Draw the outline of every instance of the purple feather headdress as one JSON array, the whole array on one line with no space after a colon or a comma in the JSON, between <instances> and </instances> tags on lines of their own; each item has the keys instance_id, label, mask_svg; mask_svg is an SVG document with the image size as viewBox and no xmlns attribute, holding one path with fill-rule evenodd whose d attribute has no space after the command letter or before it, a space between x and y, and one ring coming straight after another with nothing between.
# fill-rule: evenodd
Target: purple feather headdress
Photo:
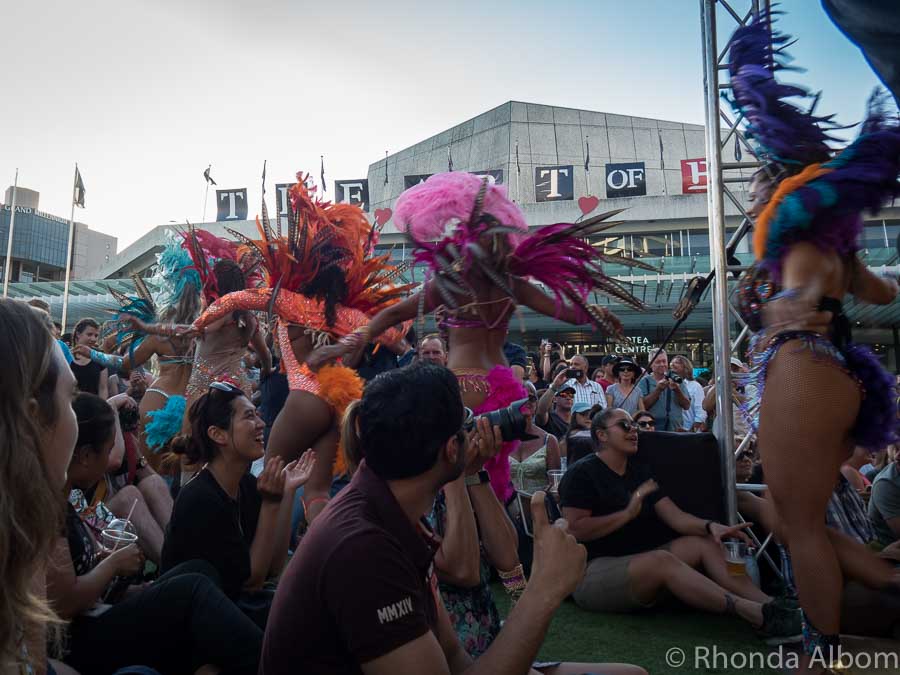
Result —
<instances>
[{"instance_id":1,"label":"purple feather headdress","mask_svg":"<svg viewBox=\"0 0 900 675\"><path fill-rule=\"evenodd\" d=\"M818 97L812 97L807 90L799 86L779 83L775 77L776 71L794 69L783 64L788 57L785 51L790 44L790 37L773 31L771 12L761 12L751 23L738 29L732 37L729 54L729 69L733 98L730 102L733 108L744 116L748 122L746 138L754 140L756 154L764 160L803 166L827 160L830 155L828 130L834 128L830 117L817 117L812 112ZM809 110L804 111L784 99L804 97L813 99Z\"/></svg>"}]
</instances>

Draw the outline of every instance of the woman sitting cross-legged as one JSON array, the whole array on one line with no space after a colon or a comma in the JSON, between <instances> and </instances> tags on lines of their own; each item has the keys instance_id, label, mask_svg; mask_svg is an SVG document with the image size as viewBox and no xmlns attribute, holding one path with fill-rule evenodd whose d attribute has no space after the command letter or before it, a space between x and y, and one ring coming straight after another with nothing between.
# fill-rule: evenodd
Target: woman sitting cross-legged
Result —
<instances>
[{"instance_id":1,"label":"woman sitting cross-legged","mask_svg":"<svg viewBox=\"0 0 900 675\"><path fill-rule=\"evenodd\" d=\"M263 456L264 424L255 407L240 388L228 382L215 381L189 410L191 436L173 441L173 452L186 455L189 463L202 465L203 469L182 488L176 500L163 548L162 567L164 572L185 561L197 559L208 561L219 573L224 591L260 626L264 628L274 592L262 589L268 577L278 575L287 559L292 506L297 489L307 481L316 457L311 450L286 466L280 458L270 457L258 479L250 473L250 464Z\"/></svg>"},{"instance_id":2,"label":"woman sitting cross-legged","mask_svg":"<svg viewBox=\"0 0 900 675\"><path fill-rule=\"evenodd\" d=\"M664 589L689 606L712 612L736 614L753 626L769 643L800 640L801 617L797 610L781 607L754 585L747 576L730 576L720 542L726 538L747 538L741 530L750 524L730 527L685 513L659 489L648 466L633 458L638 449L638 431L629 413L621 409L609 409L596 414L590 427L596 451L569 468L560 485L561 504L572 534L587 547L589 561L584 579L573 595L577 604L585 609L604 612L627 612L651 607ZM673 540L663 524L681 535Z\"/></svg>"},{"instance_id":3,"label":"woman sitting cross-legged","mask_svg":"<svg viewBox=\"0 0 900 675\"><path fill-rule=\"evenodd\" d=\"M143 567L143 555L134 543L109 552L101 550L90 531L70 504L66 503L65 532L57 541L52 561L47 572L47 595L53 609L69 623L66 662L83 674L104 675L138 662L164 673L191 673L208 664L217 667L220 673L254 675L257 671L262 641L262 631L240 612L211 579L217 575L208 563L193 560L170 571L151 584L129 586L115 603L108 595L108 589L122 590L117 580L135 575ZM92 394L79 393L74 404L78 425L78 437L62 495L68 495L74 485L94 485L105 473L116 430L115 413L105 400Z\"/></svg>"}]
</instances>

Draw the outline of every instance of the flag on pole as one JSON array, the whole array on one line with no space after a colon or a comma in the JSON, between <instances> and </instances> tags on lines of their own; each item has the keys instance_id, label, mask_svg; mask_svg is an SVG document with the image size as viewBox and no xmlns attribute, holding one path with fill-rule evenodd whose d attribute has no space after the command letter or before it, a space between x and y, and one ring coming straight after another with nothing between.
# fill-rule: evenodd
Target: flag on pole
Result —
<instances>
[{"instance_id":1,"label":"flag on pole","mask_svg":"<svg viewBox=\"0 0 900 675\"><path fill-rule=\"evenodd\" d=\"M213 179L210 174L211 164L204 170L203 175L208 185L216 186L218 184Z\"/></svg>"},{"instance_id":2,"label":"flag on pole","mask_svg":"<svg viewBox=\"0 0 900 675\"><path fill-rule=\"evenodd\" d=\"M388 185L388 152L389 151L385 150L385 168L384 185Z\"/></svg>"},{"instance_id":3,"label":"flag on pole","mask_svg":"<svg viewBox=\"0 0 900 675\"><path fill-rule=\"evenodd\" d=\"M75 183L73 193L73 204L81 208L85 208L85 189L81 174L76 164Z\"/></svg>"},{"instance_id":4,"label":"flag on pole","mask_svg":"<svg viewBox=\"0 0 900 675\"><path fill-rule=\"evenodd\" d=\"M321 178L321 182L323 193L327 192L327 188L326 183L324 167L324 156L320 154L321 168L320 174Z\"/></svg>"},{"instance_id":5,"label":"flag on pole","mask_svg":"<svg viewBox=\"0 0 900 675\"><path fill-rule=\"evenodd\" d=\"M516 140L515 150L516 166L516 171L518 175L520 173L519 152L518 144L518 140Z\"/></svg>"},{"instance_id":6,"label":"flag on pole","mask_svg":"<svg viewBox=\"0 0 900 675\"><path fill-rule=\"evenodd\" d=\"M452 156L451 145L448 145L448 171L451 172L453 171L453 163Z\"/></svg>"},{"instance_id":7,"label":"flag on pole","mask_svg":"<svg viewBox=\"0 0 900 675\"><path fill-rule=\"evenodd\" d=\"M589 172L590 153L589 146L589 139L587 136L585 139L586 144L586 148L585 161L584 168L586 172Z\"/></svg>"}]
</instances>

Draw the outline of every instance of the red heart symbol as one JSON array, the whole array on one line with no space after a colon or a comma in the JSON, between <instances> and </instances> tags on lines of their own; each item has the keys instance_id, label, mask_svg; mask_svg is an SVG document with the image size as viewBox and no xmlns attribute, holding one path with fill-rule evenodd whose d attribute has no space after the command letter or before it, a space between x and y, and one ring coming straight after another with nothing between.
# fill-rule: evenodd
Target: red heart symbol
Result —
<instances>
[{"instance_id":1,"label":"red heart symbol","mask_svg":"<svg viewBox=\"0 0 900 675\"><path fill-rule=\"evenodd\" d=\"M392 215L392 209L388 208L381 209L376 209L374 213L375 222L378 226L382 226L391 219Z\"/></svg>"},{"instance_id":2,"label":"red heart symbol","mask_svg":"<svg viewBox=\"0 0 900 675\"><path fill-rule=\"evenodd\" d=\"M596 209L599 204L599 198L595 196L586 196L578 199L578 205L584 216Z\"/></svg>"}]
</instances>

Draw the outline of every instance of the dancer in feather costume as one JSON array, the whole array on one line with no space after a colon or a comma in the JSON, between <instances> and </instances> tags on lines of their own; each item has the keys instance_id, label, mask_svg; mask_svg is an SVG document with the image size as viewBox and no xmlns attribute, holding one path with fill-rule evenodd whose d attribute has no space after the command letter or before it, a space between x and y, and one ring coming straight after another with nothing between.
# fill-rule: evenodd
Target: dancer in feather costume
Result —
<instances>
[{"instance_id":1,"label":"dancer in feather costume","mask_svg":"<svg viewBox=\"0 0 900 675\"><path fill-rule=\"evenodd\" d=\"M246 288L248 280L260 276L254 269L252 259L240 251L236 243L217 237L209 232L189 226L181 235L180 246L167 247L160 258L160 272L164 272L168 266L176 266L187 274L185 284L197 298L192 312L170 312L161 314L158 323L148 323L135 316L129 318L136 331L156 336L156 344L181 344L186 350L176 361L183 364L188 377L181 385L178 397L172 391L165 407L153 414L153 424L148 427L148 444L168 443L177 431L188 433L188 413L193 403L208 390L212 382L227 380L239 387L250 397L252 384L243 361L249 343L260 357L263 372L271 371L271 356L256 317L248 311L236 311L210 325L195 345L191 321L196 319L199 301L204 308L223 295ZM176 285L171 288L172 297L183 297L187 290ZM179 448L168 446L173 452Z\"/></svg>"},{"instance_id":2,"label":"dancer in feather costume","mask_svg":"<svg viewBox=\"0 0 900 675\"><path fill-rule=\"evenodd\" d=\"M825 528L825 509L843 464L856 444L876 450L896 440L897 414L892 378L867 347L853 343L841 300L848 292L861 302L889 304L898 291L896 281L872 274L857 257L857 239L863 227L862 212L876 210L900 192L900 126L881 109L884 100L876 94L871 100L869 114L856 141L836 154L829 148L831 122L784 100L808 95L804 89L779 83L775 77L788 38L772 30L771 14L762 14L733 35L729 64L735 109L746 117L748 133L765 165L750 183L751 215L756 218L753 245L758 264L740 284L742 313L752 328L762 331L753 339L751 376L760 396L746 406L749 418L758 426L758 438L768 487L782 527L781 536L789 548L805 620L803 640L806 654L838 647L843 566L878 565L877 560L861 546Z\"/></svg>"},{"instance_id":3,"label":"dancer in feather costume","mask_svg":"<svg viewBox=\"0 0 900 675\"><path fill-rule=\"evenodd\" d=\"M316 347L334 342L366 326L372 315L394 303L410 289L393 285L394 269L387 264L387 256L369 256L376 235L359 206L321 202L307 186L303 175L298 173L298 183L289 190L289 228L285 236L271 228L264 201L262 222L257 221L260 239L252 240L233 232L243 243L241 250L255 255L267 279L264 287L228 294L212 304L194 324L194 329L203 334L210 325L237 310L262 310L278 316L277 338L291 393L271 430L267 452L291 461L309 447L317 452L316 468L304 489L305 514L309 523L326 504L333 475L343 474L347 468L342 453L338 452L338 425L348 404L362 396L362 381L353 370L342 365L328 365L314 372L305 362ZM380 338L381 343L394 344L403 338L409 326L389 328Z\"/></svg>"},{"instance_id":4,"label":"dancer in feather costume","mask_svg":"<svg viewBox=\"0 0 900 675\"><path fill-rule=\"evenodd\" d=\"M605 260L636 266L647 266L626 257L607 255L585 241L587 237L617 224L606 220L619 212L613 211L576 224L562 223L546 226L529 235L523 213L507 198L505 187L492 183L488 178L462 172L437 174L402 194L396 204L395 221L415 245L415 261L428 267L426 282L420 292L380 313L360 335L332 349L322 349L315 361L362 348L367 340L377 338L384 328L436 309L442 317L440 326L449 332L449 367L457 374L465 405L478 414L500 409L528 397L522 383L510 370L502 351L510 318L520 304L543 314L573 324L594 324L606 335L621 336L622 325L610 311L587 303L588 294L597 290L637 309L642 304L621 285L603 273L600 263ZM505 503L511 496L508 457L518 442L506 442L502 454L486 463L496 495ZM527 278L542 283L553 295L547 294Z\"/></svg>"}]
</instances>

